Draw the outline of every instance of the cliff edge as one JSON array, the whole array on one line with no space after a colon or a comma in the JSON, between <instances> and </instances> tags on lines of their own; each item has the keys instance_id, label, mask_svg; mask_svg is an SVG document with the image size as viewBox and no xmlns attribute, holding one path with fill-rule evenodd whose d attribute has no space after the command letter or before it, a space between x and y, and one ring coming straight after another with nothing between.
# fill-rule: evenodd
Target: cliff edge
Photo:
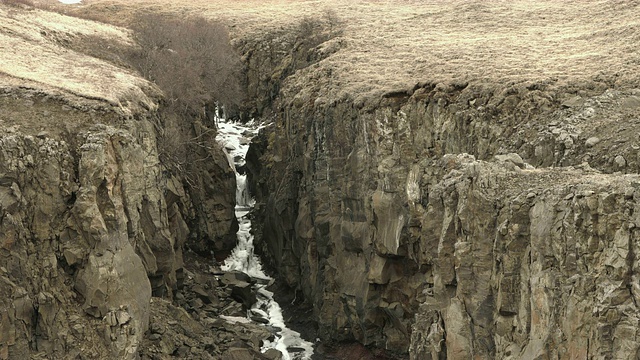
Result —
<instances>
[{"instance_id":1,"label":"cliff edge","mask_svg":"<svg viewBox=\"0 0 640 360\"><path fill-rule=\"evenodd\" d=\"M189 329L192 338L201 339L206 328L161 298L172 300L185 285L193 286L194 264L188 271L183 258L190 244L206 243L213 252L213 244L233 236L235 179L224 152L214 141L215 133L201 136L209 143L208 154L210 161L191 179L195 184L187 184L182 174L170 173L158 158L158 115L162 110L162 94L158 88L117 62L105 61L78 50L78 45L88 40L133 47L130 32L126 29L37 9L20 3L11 5L0 4L0 175L0 336L0 358L139 358L143 349L151 349L154 345L141 346L151 330L160 331L155 317L182 319L183 327ZM173 343L168 330L162 351L172 353L184 342ZM193 347L213 346L211 342ZM161 316L163 311L175 314Z\"/></svg>"}]
</instances>

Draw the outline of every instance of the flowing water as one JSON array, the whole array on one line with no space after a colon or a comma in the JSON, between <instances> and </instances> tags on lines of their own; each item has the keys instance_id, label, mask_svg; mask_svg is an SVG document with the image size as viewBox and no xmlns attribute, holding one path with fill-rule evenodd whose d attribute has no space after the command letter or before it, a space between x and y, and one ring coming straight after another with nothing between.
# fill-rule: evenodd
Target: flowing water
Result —
<instances>
[{"instance_id":1,"label":"flowing water","mask_svg":"<svg viewBox=\"0 0 640 360\"><path fill-rule=\"evenodd\" d=\"M272 279L263 272L260 260L254 253L253 236L251 232L251 223L247 215L254 205L254 201L250 196L246 187L246 174L241 174L236 170L245 165L245 158L251 138L256 135L260 127L253 123L242 124L219 120L218 125L218 134L217 139L224 147L228 155L230 164L235 169L237 186L236 193L236 207L235 211L239 224L237 235L238 242L231 254L225 261L222 267L223 271L241 271L255 278L264 280L259 283L264 283ZM249 311L268 320L267 326L277 330L274 341L266 342L262 348L263 352L273 347L283 353L283 359L308 360L313 353L312 343L301 338L299 333L286 327L281 308L273 298L273 293L267 290L265 285L256 284L258 302Z\"/></svg>"}]
</instances>

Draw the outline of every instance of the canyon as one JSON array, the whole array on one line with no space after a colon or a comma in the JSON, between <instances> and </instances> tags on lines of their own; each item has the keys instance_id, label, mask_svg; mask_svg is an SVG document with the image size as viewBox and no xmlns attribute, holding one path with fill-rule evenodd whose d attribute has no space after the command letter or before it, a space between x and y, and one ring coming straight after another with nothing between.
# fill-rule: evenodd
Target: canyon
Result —
<instances>
[{"instance_id":1,"label":"canyon","mask_svg":"<svg viewBox=\"0 0 640 360\"><path fill-rule=\"evenodd\" d=\"M256 202L251 218L256 250L292 308L308 309L307 333L317 339L314 359L530 359L635 358L640 356L638 231L640 222L640 91L637 71L640 9L631 2L483 2L477 1L321 2L195 0L190 2L89 0L72 6L40 2L58 13L24 5L0 5L0 358L281 358L279 351L260 352L263 342L274 335L261 324L225 321L246 314L247 306L232 296L255 279L221 271L221 263L235 245L239 225L234 213L236 180L224 149L216 140L216 122L208 113L193 125L193 135L205 144L194 157L207 159L188 175L169 171L161 162L157 118L163 110L163 91L127 67L80 50L90 34L124 46L134 46L127 28L88 20L99 15L123 27L136 11L159 10L184 16L198 14L228 25L232 44L242 58L245 101L228 114L241 121L253 119L267 124L251 142L245 166L248 190Z\"/></svg>"}]
</instances>

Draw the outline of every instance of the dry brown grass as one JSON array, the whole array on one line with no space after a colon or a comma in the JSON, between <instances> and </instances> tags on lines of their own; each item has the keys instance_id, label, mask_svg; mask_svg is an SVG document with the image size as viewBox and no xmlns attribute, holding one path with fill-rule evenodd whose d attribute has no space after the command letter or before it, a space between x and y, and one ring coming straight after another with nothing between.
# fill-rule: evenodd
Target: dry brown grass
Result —
<instances>
[{"instance_id":1,"label":"dry brown grass","mask_svg":"<svg viewBox=\"0 0 640 360\"><path fill-rule=\"evenodd\" d=\"M142 0L134 2L123 0L87 0L83 12L95 12L118 19L126 19L133 7L159 10L181 14L196 13L223 20L232 25L231 31L236 37L257 36L264 32L290 27L303 16L320 17L329 9L344 20L344 32L339 40L343 47L321 63L319 68L306 69L290 82L301 86L315 72L331 69L331 79L321 75L317 82L302 87L315 87L329 99L347 96L362 97L378 96L387 91L410 88L419 82L496 82L505 84L527 82L563 83L601 78L619 86L635 86L638 82L637 68L640 64L640 52L636 51L640 40L640 10L638 2L620 1L545 0L483 1L452 0L448 1L361 1L227 0Z\"/></svg>"},{"instance_id":2,"label":"dry brown grass","mask_svg":"<svg viewBox=\"0 0 640 360\"><path fill-rule=\"evenodd\" d=\"M155 96L157 92L151 84L131 72L107 62L69 49L68 45L78 38L85 36L100 36L125 46L131 43L128 30L108 25L101 24L36 9L16 9L12 7L0 5L0 73L5 74L0 83L1 87L16 86L15 81L7 82L7 78L20 79L23 86L38 88L48 93L57 92L66 93L70 96L85 99L96 99L107 103L125 113L134 112L142 108L155 106L149 95Z\"/></svg>"},{"instance_id":3,"label":"dry brown grass","mask_svg":"<svg viewBox=\"0 0 640 360\"><path fill-rule=\"evenodd\" d=\"M33 7L35 3L31 0L0 0L0 3L5 4L10 6L25 7Z\"/></svg>"},{"instance_id":4,"label":"dry brown grass","mask_svg":"<svg viewBox=\"0 0 640 360\"><path fill-rule=\"evenodd\" d=\"M637 2L617 0L611 1L554 0L472 1L459 0L441 1L365 1L223 0L85 0L83 5L64 8L68 12L124 23L137 11L155 10L184 16L195 14L223 20L231 26L230 31L235 38L262 36L265 32L292 27L304 16L321 17L329 8L343 20L344 31L340 37L331 41L341 43L341 48L319 64L298 73L287 84L303 95L312 90L329 101L345 97L377 97L388 91L410 88L420 82L488 82L504 84L538 82L554 84L598 80L603 80L617 86L637 86L640 55L636 45L640 43L640 6ZM40 4L62 6L53 0L39 0Z\"/></svg>"}]
</instances>

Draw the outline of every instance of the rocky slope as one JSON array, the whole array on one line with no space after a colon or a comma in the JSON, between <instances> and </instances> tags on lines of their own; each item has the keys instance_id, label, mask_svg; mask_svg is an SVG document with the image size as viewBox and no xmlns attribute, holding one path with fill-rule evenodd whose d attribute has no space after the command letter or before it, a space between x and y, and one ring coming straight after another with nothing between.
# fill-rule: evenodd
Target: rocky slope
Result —
<instances>
[{"instance_id":1,"label":"rocky slope","mask_svg":"<svg viewBox=\"0 0 640 360\"><path fill-rule=\"evenodd\" d=\"M561 103L558 89L531 90L529 86L504 90L497 87L452 84L421 87L403 98L387 97L374 111L360 110L348 101L323 108L293 101L283 106L272 130L254 145L253 158L264 162L248 167L253 175L254 192L264 204L263 237L265 249L283 278L312 303L324 339L355 341L401 353L409 352L414 359L449 357L514 358L609 356L616 358L634 358L640 345L635 330L637 306L635 244L634 238L637 176L622 174L637 172L638 141L627 136L636 133L639 111L637 90L606 90L596 96L573 96Z\"/></svg>"},{"instance_id":2,"label":"rocky slope","mask_svg":"<svg viewBox=\"0 0 640 360\"><path fill-rule=\"evenodd\" d=\"M565 76L544 76L536 72L546 65L536 62L547 47L534 41L528 51L508 53L531 68L518 72L504 69L502 62L486 63L484 77L463 66L445 65L443 74L398 77L414 85L395 87L397 80L371 81L369 90L357 88L362 79L345 73L356 63L341 62L359 48L350 23L342 33L303 53L324 55L284 80L270 116L275 122L251 148L248 167L253 191L261 204L263 250L283 280L313 307L320 337L327 342L355 341L416 359L441 358L580 358L584 357L629 358L638 357L636 267L634 238L637 176L638 164L639 90L634 76L590 64L580 73L547 59L543 61ZM563 46L580 54L580 44L568 35ZM638 59L633 51L613 67L625 67ZM624 24L628 39L637 36L637 24ZM471 10L469 18L484 31L486 23L476 20L479 13ZM613 9L629 15L638 13L635 6ZM511 10L523 17L532 12L515 6ZM336 53L322 53L331 44L340 44ZM591 33L609 39L616 31ZM444 61L451 51L433 56Z\"/></svg>"},{"instance_id":3,"label":"rocky slope","mask_svg":"<svg viewBox=\"0 0 640 360\"><path fill-rule=\"evenodd\" d=\"M272 335L255 324L228 324L217 315L243 315L242 305L231 299L232 285L220 283L213 274L213 252L231 250L237 224L234 214L235 177L221 148L215 142L215 131L198 122L192 131L207 145L202 156L211 159L186 181L183 174L173 174L160 162L157 126L161 94L154 86L124 68L71 49L73 42L87 35L125 45L130 42L127 30L26 7L0 5L0 196L0 359L29 358L164 358L172 356L209 359L220 358L226 352L246 357L259 357L260 341ZM189 248L207 256L199 262ZM184 265L187 254L192 262Z\"/></svg>"}]
</instances>

